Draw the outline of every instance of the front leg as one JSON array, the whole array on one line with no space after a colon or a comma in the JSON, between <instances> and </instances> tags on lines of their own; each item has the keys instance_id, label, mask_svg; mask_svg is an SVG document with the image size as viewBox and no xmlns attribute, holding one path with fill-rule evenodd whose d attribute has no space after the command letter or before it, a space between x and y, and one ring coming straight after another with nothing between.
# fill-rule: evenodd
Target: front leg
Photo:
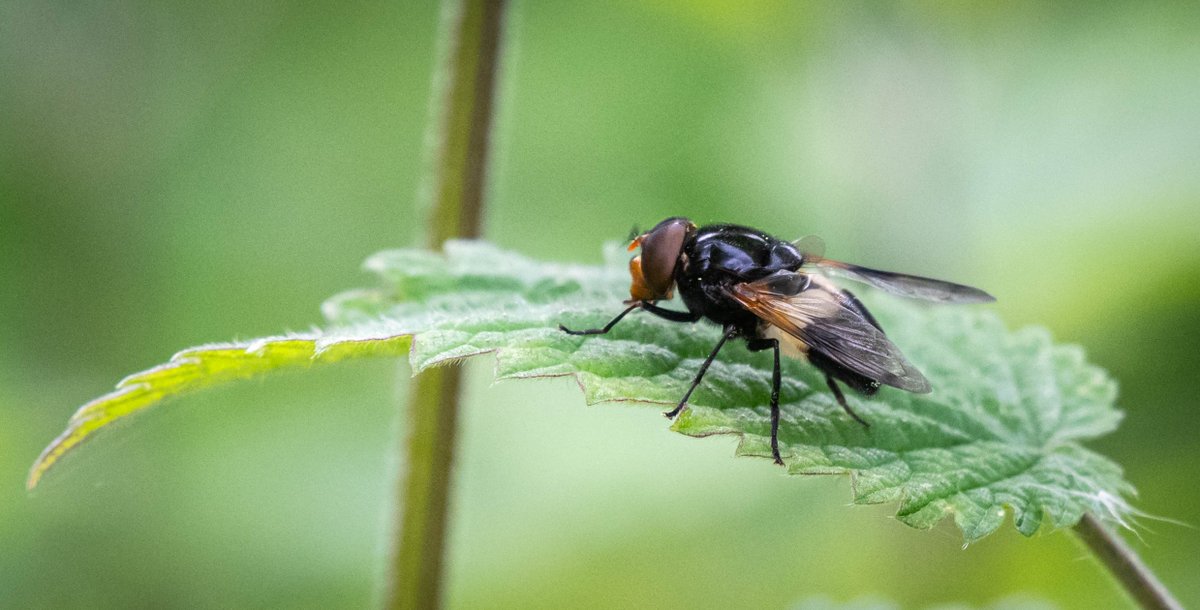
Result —
<instances>
[{"instance_id":1,"label":"front leg","mask_svg":"<svg viewBox=\"0 0 1200 610\"><path fill-rule=\"evenodd\" d=\"M664 319L675 322L692 323L699 321L703 315L690 311L683 312L662 308L648 301L642 301L640 304L643 309L652 314Z\"/></svg>"},{"instance_id":2,"label":"front leg","mask_svg":"<svg viewBox=\"0 0 1200 610\"><path fill-rule=\"evenodd\" d=\"M560 324L558 329L572 335L599 335L608 333L614 326L628 314L634 310L640 308L654 315L673 322L697 322L702 316L691 311L683 312L662 308L647 301L638 301L631 304L603 327L585 330L572 330Z\"/></svg>"},{"instance_id":3,"label":"front leg","mask_svg":"<svg viewBox=\"0 0 1200 610\"><path fill-rule=\"evenodd\" d=\"M778 432L780 416L779 400L781 380L780 344L778 339L766 339L761 338L747 340L747 348L751 351L761 351L767 349L774 349L774 361L770 407L771 425L771 437L770 441L773 458L776 464L783 465L778 444Z\"/></svg>"},{"instance_id":4,"label":"front leg","mask_svg":"<svg viewBox=\"0 0 1200 610\"><path fill-rule=\"evenodd\" d=\"M635 302L629 306L601 328L597 328L585 330L573 330L569 329L563 325L559 323L559 329L567 334L576 335L599 335L608 333L617 323L633 310L641 306L641 302Z\"/></svg>"}]
</instances>

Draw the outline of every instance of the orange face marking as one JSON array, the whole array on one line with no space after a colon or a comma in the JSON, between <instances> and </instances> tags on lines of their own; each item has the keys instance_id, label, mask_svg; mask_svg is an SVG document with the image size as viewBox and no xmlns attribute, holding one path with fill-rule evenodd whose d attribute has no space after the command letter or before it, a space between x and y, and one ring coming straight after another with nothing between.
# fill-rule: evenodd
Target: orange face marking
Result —
<instances>
[{"instance_id":1,"label":"orange face marking","mask_svg":"<svg viewBox=\"0 0 1200 610\"><path fill-rule=\"evenodd\" d=\"M647 285L641 269L641 256L637 256L630 260L629 269L632 280L630 291L631 299L636 301L653 300L653 294Z\"/></svg>"},{"instance_id":2,"label":"orange face marking","mask_svg":"<svg viewBox=\"0 0 1200 610\"><path fill-rule=\"evenodd\" d=\"M673 284L664 291L652 288L647 281L642 266L642 255L640 254L630 260L629 268L632 281L630 292L632 301L655 301L672 298L673 292ZM628 250L633 251L641 247L648 234L638 235L630 244Z\"/></svg>"}]
</instances>

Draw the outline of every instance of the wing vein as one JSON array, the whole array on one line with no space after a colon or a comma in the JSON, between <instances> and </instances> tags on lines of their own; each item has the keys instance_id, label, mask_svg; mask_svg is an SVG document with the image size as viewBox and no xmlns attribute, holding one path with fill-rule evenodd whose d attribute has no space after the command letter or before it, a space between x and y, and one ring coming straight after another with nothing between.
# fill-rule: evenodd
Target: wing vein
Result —
<instances>
[{"instance_id":1,"label":"wing vein","mask_svg":"<svg viewBox=\"0 0 1200 610\"><path fill-rule=\"evenodd\" d=\"M882 383L905 390L921 393L929 391L929 383L923 375L878 328L853 305L850 297L828 281L796 272L782 271L757 281L734 284L729 291L730 296L761 319L800 341L810 350L815 350L850 370Z\"/></svg>"}]
</instances>

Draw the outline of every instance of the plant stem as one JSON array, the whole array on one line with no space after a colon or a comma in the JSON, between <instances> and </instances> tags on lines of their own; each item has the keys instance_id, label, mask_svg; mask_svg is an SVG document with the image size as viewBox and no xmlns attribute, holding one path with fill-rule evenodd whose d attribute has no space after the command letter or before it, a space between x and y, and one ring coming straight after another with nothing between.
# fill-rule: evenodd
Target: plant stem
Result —
<instances>
[{"instance_id":1,"label":"plant stem","mask_svg":"<svg viewBox=\"0 0 1200 610\"><path fill-rule=\"evenodd\" d=\"M437 164L431 171L435 177L433 204L428 226L431 245L439 248L445 240L460 237L479 237L481 230L493 105L495 94L502 21L506 0L444 0L443 38L447 47L443 52L442 82L434 94L442 96L435 143Z\"/></svg>"},{"instance_id":2,"label":"plant stem","mask_svg":"<svg viewBox=\"0 0 1200 610\"><path fill-rule=\"evenodd\" d=\"M444 0L440 37L442 48L434 95L438 96L432 188L432 199L427 236L431 246L440 247L447 239L480 235L491 123L504 0ZM441 606L444 555L460 384L460 369L444 367L424 372L412 382L407 402L408 436L404 461L408 474L396 482L396 514L383 603L386 608L436 608Z\"/></svg>"},{"instance_id":3,"label":"plant stem","mask_svg":"<svg viewBox=\"0 0 1200 610\"><path fill-rule=\"evenodd\" d=\"M1079 537L1101 563L1105 565L1131 598L1142 608L1161 610L1182 610L1182 606L1170 593L1123 539L1100 522L1097 518L1090 514L1086 514L1074 529Z\"/></svg>"},{"instance_id":4,"label":"plant stem","mask_svg":"<svg viewBox=\"0 0 1200 610\"><path fill-rule=\"evenodd\" d=\"M425 372L412 381L407 402L407 445L406 476L396 481L397 506L402 507L396 517L384 607L400 609L435 608L441 606L441 584L444 571L444 550L449 518L448 505L455 436L460 379L459 368L443 367Z\"/></svg>"}]
</instances>

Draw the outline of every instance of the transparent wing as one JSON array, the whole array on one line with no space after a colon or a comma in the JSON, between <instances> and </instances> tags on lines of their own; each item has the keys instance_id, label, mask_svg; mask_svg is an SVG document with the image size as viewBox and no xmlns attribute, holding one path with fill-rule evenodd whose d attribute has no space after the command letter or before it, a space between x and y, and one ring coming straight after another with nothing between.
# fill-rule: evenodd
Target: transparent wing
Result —
<instances>
[{"instance_id":1,"label":"transparent wing","mask_svg":"<svg viewBox=\"0 0 1200 610\"><path fill-rule=\"evenodd\" d=\"M832 275L866 283L893 294L905 297L947 303L982 303L996 301L993 296L982 290L968 286L919 276L876 270L829 259L821 259L806 262Z\"/></svg>"},{"instance_id":2,"label":"transparent wing","mask_svg":"<svg viewBox=\"0 0 1200 610\"><path fill-rule=\"evenodd\" d=\"M728 294L761 319L775 326L803 343L810 349L817 350L844 367L881 383L916 393L930 392L929 382L886 336L863 316L846 295L826 280L822 281L802 273L779 272L761 280L733 285Z\"/></svg>"},{"instance_id":3,"label":"transparent wing","mask_svg":"<svg viewBox=\"0 0 1200 610\"><path fill-rule=\"evenodd\" d=\"M837 276L865 283L890 293L905 297L947 303L982 303L995 301L994 297L983 290L950 282L924 277L878 270L830 259L824 257L825 244L818 236L809 235L793 243L803 255L804 265L832 276Z\"/></svg>"}]
</instances>

